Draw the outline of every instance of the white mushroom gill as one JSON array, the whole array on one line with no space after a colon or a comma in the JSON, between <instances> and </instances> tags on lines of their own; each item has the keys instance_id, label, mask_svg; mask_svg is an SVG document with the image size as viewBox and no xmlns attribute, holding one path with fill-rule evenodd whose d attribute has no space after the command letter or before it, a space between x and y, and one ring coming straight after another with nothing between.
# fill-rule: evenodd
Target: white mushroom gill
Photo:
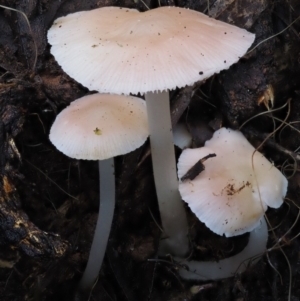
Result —
<instances>
[{"instance_id":1,"label":"white mushroom gill","mask_svg":"<svg viewBox=\"0 0 300 301\"><path fill-rule=\"evenodd\" d=\"M242 57L253 42L255 35L241 28L210 18L204 14L196 11L178 7L161 7L143 12L134 9L115 7L103 7L93 10L74 13L57 19L48 32L48 41L52 45L51 52L67 74L91 90L96 90L103 93L134 94L169 90L186 86L207 78L220 71L228 68Z\"/></svg>"}]
</instances>

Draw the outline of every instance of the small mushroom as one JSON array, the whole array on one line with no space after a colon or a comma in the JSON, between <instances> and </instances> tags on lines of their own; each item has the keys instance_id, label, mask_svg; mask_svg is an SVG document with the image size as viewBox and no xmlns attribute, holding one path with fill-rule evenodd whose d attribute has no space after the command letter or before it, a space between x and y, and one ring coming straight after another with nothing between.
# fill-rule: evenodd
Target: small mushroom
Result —
<instances>
[{"instance_id":1,"label":"small mushroom","mask_svg":"<svg viewBox=\"0 0 300 301\"><path fill-rule=\"evenodd\" d=\"M92 287L99 273L105 252L113 217L115 202L115 193L114 156L122 155L130 152L141 146L148 137L148 128L145 101L139 98L126 96L103 94L93 94L78 99L73 102L59 114L51 128L49 138L56 148L63 153L71 158L89 160L99 160L100 184L100 203L98 219L87 265L80 283L81 289L88 289Z\"/></svg>"},{"instance_id":2,"label":"small mushroom","mask_svg":"<svg viewBox=\"0 0 300 301\"><path fill-rule=\"evenodd\" d=\"M192 137L190 133L187 128L186 124L182 122L178 122L173 129L173 138L174 146L175 144L178 148L183 149L190 147L191 147L192 143Z\"/></svg>"},{"instance_id":3,"label":"small mushroom","mask_svg":"<svg viewBox=\"0 0 300 301\"><path fill-rule=\"evenodd\" d=\"M242 265L241 271L246 268L245 260L249 263L252 257L260 255L265 251L267 240L267 226L263 217L268 206L274 208L280 207L286 194L288 182L281 172L248 142L241 132L224 128L215 132L212 138L206 142L204 147L195 149L185 149L180 156L178 164L178 175L181 179L200 159L214 152L217 156L209 158L205 161L205 169L194 178L180 182L179 189L182 198L189 206L192 212L211 230L219 235L232 236L239 235L251 231L248 245L242 252L232 257L217 262L184 261L189 270L181 269L180 274L184 279L196 279L200 280L217 279L233 276L237 269Z\"/></svg>"},{"instance_id":4,"label":"small mushroom","mask_svg":"<svg viewBox=\"0 0 300 301\"><path fill-rule=\"evenodd\" d=\"M188 250L188 227L184 209L178 191L178 181L176 171L176 164L172 133L169 98L168 90L183 87L205 79L222 70L227 69L244 55L254 40L255 35L235 26L216 20L196 11L177 7L161 7L141 13L134 9L114 7L105 7L94 10L74 13L56 20L48 33L48 41L52 45L51 52L67 74L91 90L108 93L126 94L133 93L145 93L149 126L153 171L162 224L165 236L160 245L160 253L166 254L170 252L179 256L185 255Z\"/></svg>"}]
</instances>

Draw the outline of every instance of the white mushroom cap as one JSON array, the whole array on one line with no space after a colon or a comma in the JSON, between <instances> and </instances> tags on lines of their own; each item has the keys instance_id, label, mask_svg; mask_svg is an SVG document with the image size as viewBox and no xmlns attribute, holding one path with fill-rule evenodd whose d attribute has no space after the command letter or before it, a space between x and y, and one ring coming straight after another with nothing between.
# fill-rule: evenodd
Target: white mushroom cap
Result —
<instances>
[{"instance_id":1,"label":"white mushroom cap","mask_svg":"<svg viewBox=\"0 0 300 301\"><path fill-rule=\"evenodd\" d=\"M186 148L191 147L192 143L192 137L190 133L187 128L186 124L182 122L178 123L177 123L173 129L173 141L176 146L182 149Z\"/></svg>"},{"instance_id":2,"label":"white mushroom cap","mask_svg":"<svg viewBox=\"0 0 300 301\"><path fill-rule=\"evenodd\" d=\"M101 160L128 153L139 147L144 143L148 136L148 128L145 101L141 98L106 94L93 94L78 99L73 102L59 114L51 128L49 137L51 141L59 151L72 158L92 160Z\"/></svg>"},{"instance_id":3,"label":"white mushroom cap","mask_svg":"<svg viewBox=\"0 0 300 301\"><path fill-rule=\"evenodd\" d=\"M239 131L235 131L230 129L222 128L214 133L212 139L206 142L204 147L196 149L185 149L179 159L178 168L178 174L179 178L183 177L190 168L200 159L209 154L215 153L216 157L210 158L204 162L205 168L194 180L187 180L179 184L179 190L183 199L199 219L206 224L206 226L214 232L220 235L232 236L239 235L252 230L257 226L267 207L278 208L283 203L283 199L287 191L287 180L278 169L267 160L262 154L256 151L253 156L254 148ZM252 167L252 158L253 158L254 171Z\"/></svg>"},{"instance_id":4,"label":"white mushroom cap","mask_svg":"<svg viewBox=\"0 0 300 301\"><path fill-rule=\"evenodd\" d=\"M96 90L100 92L121 94L154 92L183 87L204 79L229 67L243 56L254 40L255 35L235 26L213 19L199 12L177 7L162 7L141 13L134 9L111 7L105 7L97 9L70 14L65 17L58 18L48 32L48 41L52 45L51 52L66 73L91 90Z\"/></svg>"}]
</instances>

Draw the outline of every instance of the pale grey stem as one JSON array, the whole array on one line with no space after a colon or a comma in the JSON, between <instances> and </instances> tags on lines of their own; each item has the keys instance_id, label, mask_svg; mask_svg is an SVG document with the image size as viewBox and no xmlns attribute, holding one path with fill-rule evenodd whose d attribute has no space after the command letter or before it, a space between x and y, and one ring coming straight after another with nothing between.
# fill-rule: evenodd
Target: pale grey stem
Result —
<instances>
[{"instance_id":1,"label":"pale grey stem","mask_svg":"<svg viewBox=\"0 0 300 301\"><path fill-rule=\"evenodd\" d=\"M100 204L98 217L95 231L93 240L87 265L79 285L81 290L86 290L91 289L95 282L99 274L105 253L110 232L114 213L115 203L115 186L114 163L114 158L99 161L100 190Z\"/></svg>"},{"instance_id":2,"label":"pale grey stem","mask_svg":"<svg viewBox=\"0 0 300 301\"><path fill-rule=\"evenodd\" d=\"M147 108L152 160L153 170L156 189L162 225L164 231L159 250L160 255L165 255L168 253L178 256L183 256L189 251L188 238L188 228L187 219L183 203L178 190L178 181L177 177L175 153L173 141L172 129L170 111L169 92L162 92L160 93L147 93L145 96Z\"/></svg>"},{"instance_id":3,"label":"pale grey stem","mask_svg":"<svg viewBox=\"0 0 300 301\"><path fill-rule=\"evenodd\" d=\"M232 277L236 273L240 273L246 270L249 265L255 264L259 260L266 250L268 237L268 231L267 224L264 218L261 219L260 225L251 232L248 243L244 250L237 254L231 257L221 260L218 262L185 261L178 259L179 262L184 265L189 269L187 270L183 268L179 270L179 275L183 278L187 280L215 280Z\"/></svg>"}]
</instances>

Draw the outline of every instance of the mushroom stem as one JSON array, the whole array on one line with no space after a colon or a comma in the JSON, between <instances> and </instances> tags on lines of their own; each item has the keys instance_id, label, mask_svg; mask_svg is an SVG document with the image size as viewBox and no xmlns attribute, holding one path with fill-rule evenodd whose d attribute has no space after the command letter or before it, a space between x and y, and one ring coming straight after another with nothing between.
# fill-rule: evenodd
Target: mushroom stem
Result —
<instances>
[{"instance_id":1,"label":"mushroom stem","mask_svg":"<svg viewBox=\"0 0 300 301\"><path fill-rule=\"evenodd\" d=\"M162 239L160 243L159 254L164 255L171 252L175 256L183 256L187 253L189 248L188 241L188 227L185 209L178 190L178 181L176 167L175 151L173 141L172 129L170 112L169 93L165 92L153 93L150 92L145 94L147 109L149 130L154 178L160 213L162 226L164 231Z\"/></svg>"},{"instance_id":2,"label":"mushroom stem","mask_svg":"<svg viewBox=\"0 0 300 301\"><path fill-rule=\"evenodd\" d=\"M87 265L80 282L79 286L81 290L86 290L91 289L95 282L97 278L101 268L102 262L104 257L111 228L115 205L115 186L114 163L114 158L110 158L105 160L99 160L100 192L100 204L98 217L95 231L93 240Z\"/></svg>"},{"instance_id":3,"label":"mushroom stem","mask_svg":"<svg viewBox=\"0 0 300 301\"><path fill-rule=\"evenodd\" d=\"M268 237L268 231L267 224L264 218L262 218L259 226L254 229L250 234L248 245L239 253L231 257L215 262L187 261L182 262L179 258L180 263L184 265L187 268L179 270L179 275L183 278L189 280L214 280L231 277L236 273L245 271L249 264L253 265L259 260L266 250L267 243Z\"/></svg>"}]
</instances>

